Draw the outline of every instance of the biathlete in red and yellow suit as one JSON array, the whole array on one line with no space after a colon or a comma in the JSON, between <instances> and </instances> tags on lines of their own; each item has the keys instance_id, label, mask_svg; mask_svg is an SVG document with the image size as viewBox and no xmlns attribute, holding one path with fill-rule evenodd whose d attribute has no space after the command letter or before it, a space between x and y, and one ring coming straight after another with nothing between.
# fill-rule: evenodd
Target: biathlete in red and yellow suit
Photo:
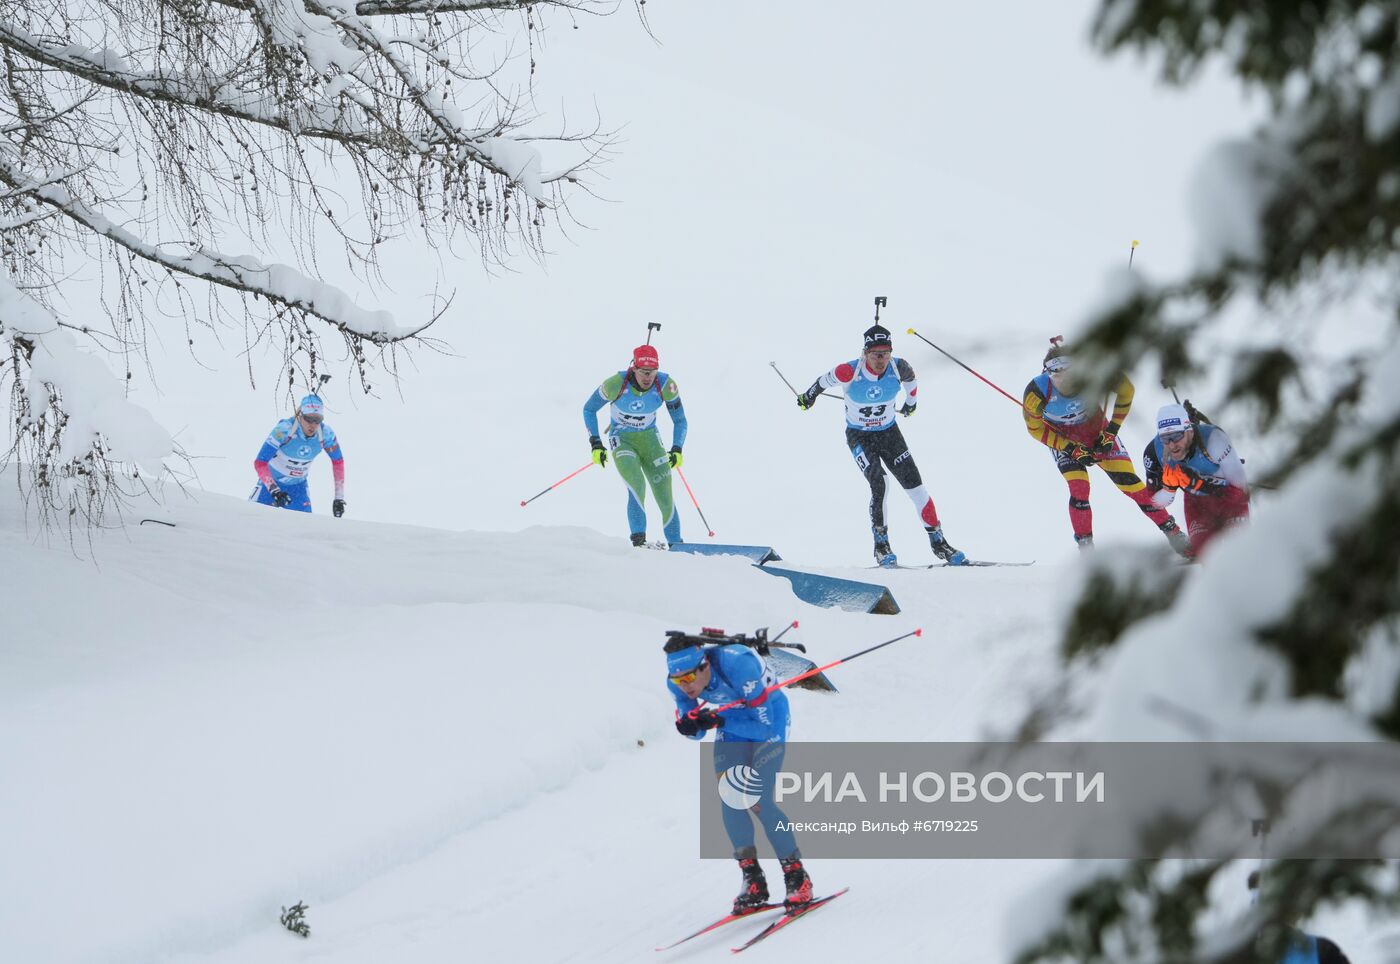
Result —
<instances>
[{"instance_id":1,"label":"biathlete in red and yellow suit","mask_svg":"<svg viewBox=\"0 0 1400 964\"><path fill-rule=\"evenodd\" d=\"M1175 551L1184 556L1191 556L1190 540L1164 509L1153 503L1152 494L1137 474L1130 457L1117 435L1131 408L1135 388L1124 374L1113 391L1115 397L1112 419L1105 419L1106 397L1095 401L1082 395L1071 373L1071 358L1058 337L1045 357L1043 372L1027 385L1023 400L1023 415L1029 435L1052 451L1057 466L1069 488L1069 514L1075 539L1082 550L1093 546L1088 467L1098 464L1121 491L1136 503L1146 515L1165 534Z\"/></svg>"}]
</instances>

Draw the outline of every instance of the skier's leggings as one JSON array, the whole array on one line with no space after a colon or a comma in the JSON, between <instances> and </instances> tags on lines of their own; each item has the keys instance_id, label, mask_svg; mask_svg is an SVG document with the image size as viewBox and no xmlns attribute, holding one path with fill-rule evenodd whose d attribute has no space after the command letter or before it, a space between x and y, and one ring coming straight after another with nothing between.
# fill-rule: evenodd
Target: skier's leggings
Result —
<instances>
[{"instance_id":1,"label":"skier's leggings","mask_svg":"<svg viewBox=\"0 0 1400 964\"><path fill-rule=\"evenodd\" d=\"M628 488L627 512L630 532L644 534L647 528L645 506L647 486L649 482L663 521L664 534L668 542L677 543L682 542L679 518L672 495L671 471L669 455L663 446L658 432L653 428L649 430L614 433L610 438L614 463Z\"/></svg>"},{"instance_id":2,"label":"skier's leggings","mask_svg":"<svg viewBox=\"0 0 1400 964\"><path fill-rule=\"evenodd\" d=\"M883 465L887 466L913 503L924 525L930 527L939 525L939 519L932 500L922 483L920 474L897 424L891 424L887 429L870 431L846 427L846 440L857 465L864 475L871 489L870 514L872 527L885 528L885 501L887 489Z\"/></svg>"},{"instance_id":3,"label":"skier's leggings","mask_svg":"<svg viewBox=\"0 0 1400 964\"><path fill-rule=\"evenodd\" d=\"M1247 522L1249 518L1249 497L1244 490L1231 486L1221 495L1197 495L1187 492L1184 500L1187 528L1193 547L1198 554L1203 551L1206 545L1227 528Z\"/></svg>"},{"instance_id":4,"label":"skier's leggings","mask_svg":"<svg viewBox=\"0 0 1400 964\"><path fill-rule=\"evenodd\" d=\"M751 813L757 816L776 855L785 859L797 854L798 847L786 816L776 804L774 793L785 750L785 742L752 742L720 739L715 745L714 764L719 778L723 778L724 772L734 766L746 765L756 770L762 788L758 803L749 810L734 809L726 804L722 805L724 826L738 855L754 848L755 832Z\"/></svg>"},{"instance_id":5,"label":"skier's leggings","mask_svg":"<svg viewBox=\"0 0 1400 964\"><path fill-rule=\"evenodd\" d=\"M1159 528L1171 519L1169 513L1152 502L1152 493L1137 474L1130 457L1120 441L1116 441L1113 449L1104 456L1095 456L1095 464L1102 468L1119 490L1135 502L1147 517L1153 521ZM1052 450L1057 466L1069 488L1069 514L1074 534L1078 536L1092 535L1092 512L1089 501L1090 483L1087 469L1065 453Z\"/></svg>"}]
</instances>

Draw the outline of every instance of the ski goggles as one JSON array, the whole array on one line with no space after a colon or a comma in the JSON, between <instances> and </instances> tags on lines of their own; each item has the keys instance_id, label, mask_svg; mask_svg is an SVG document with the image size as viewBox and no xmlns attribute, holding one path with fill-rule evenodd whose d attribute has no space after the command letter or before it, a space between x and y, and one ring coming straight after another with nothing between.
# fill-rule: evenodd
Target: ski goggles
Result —
<instances>
[{"instance_id":1,"label":"ski goggles","mask_svg":"<svg viewBox=\"0 0 1400 964\"><path fill-rule=\"evenodd\" d=\"M705 668L708 662L702 660L695 668L681 673L670 675L668 678L670 682L677 685L688 684L694 682Z\"/></svg>"}]
</instances>

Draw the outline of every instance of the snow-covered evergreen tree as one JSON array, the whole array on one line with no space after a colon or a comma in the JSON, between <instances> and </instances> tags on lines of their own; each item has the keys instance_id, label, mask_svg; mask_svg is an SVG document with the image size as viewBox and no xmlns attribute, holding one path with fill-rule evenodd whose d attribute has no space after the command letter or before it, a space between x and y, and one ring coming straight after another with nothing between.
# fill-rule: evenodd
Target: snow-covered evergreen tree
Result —
<instances>
[{"instance_id":1,"label":"snow-covered evergreen tree","mask_svg":"<svg viewBox=\"0 0 1400 964\"><path fill-rule=\"evenodd\" d=\"M1066 687L1027 721L1027 732L1115 739L1334 741L1400 740L1400 395L1394 374L1400 367L1400 15L1395 5L1335 0L1287 3L1105 1L1094 26L1095 41L1106 51L1136 50L1157 63L1167 82L1186 83L1208 64L1222 65L1266 100L1268 118L1250 137L1220 145L1204 159L1193 203L1202 220L1199 260L1190 276L1158 283L1127 273L1105 308L1090 319L1078 343L1106 371L1159 363L1167 383L1200 385L1208 374L1226 390L1195 400L1217 420L1276 442L1277 453L1249 460L1255 481L1277 489L1251 526L1222 544L1193 578L1158 559L1096 568L1069 620L1063 642ZM1067 883L1057 909L1028 936L1020 960L1278 962L1291 925L1330 903L1359 899L1393 914L1400 902L1395 871L1381 861L1295 860L1271 852L1257 905L1244 920L1210 917L1227 862L1139 863L1098 868ZM1400 822L1395 800L1374 800L1383 827ZM1357 317L1378 307L1384 321L1370 337ZM1355 812L1337 812L1335 824L1359 818Z\"/></svg>"}]
</instances>

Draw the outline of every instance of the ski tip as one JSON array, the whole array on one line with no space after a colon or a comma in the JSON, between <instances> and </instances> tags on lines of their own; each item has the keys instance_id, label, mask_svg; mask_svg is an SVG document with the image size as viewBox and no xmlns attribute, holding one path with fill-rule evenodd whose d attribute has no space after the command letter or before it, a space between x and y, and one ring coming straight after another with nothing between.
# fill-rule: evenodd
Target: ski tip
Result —
<instances>
[{"instance_id":1,"label":"ski tip","mask_svg":"<svg viewBox=\"0 0 1400 964\"><path fill-rule=\"evenodd\" d=\"M922 636L922 628L919 628L914 631L914 635L917 636Z\"/></svg>"},{"instance_id":2,"label":"ski tip","mask_svg":"<svg viewBox=\"0 0 1400 964\"><path fill-rule=\"evenodd\" d=\"M708 531L708 536L712 538L717 534L713 531Z\"/></svg>"},{"instance_id":3,"label":"ski tip","mask_svg":"<svg viewBox=\"0 0 1400 964\"><path fill-rule=\"evenodd\" d=\"M527 502L523 500L519 503L521 507L525 507L527 503L525 503Z\"/></svg>"},{"instance_id":4,"label":"ski tip","mask_svg":"<svg viewBox=\"0 0 1400 964\"><path fill-rule=\"evenodd\" d=\"M907 335L908 334L912 334L910 335L916 334L915 329L911 327L906 330Z\"/></svg>"},{"instance_id":5,"label":"ski tip","mask_svg":"<svg viewBox=\"0 0 1400 964\"><path fill-rule=\"evenodd\" d=\"M794 620L791 624L791 628L798 628L799 624L798 620Z\"/></svg>"}]
</instances>

